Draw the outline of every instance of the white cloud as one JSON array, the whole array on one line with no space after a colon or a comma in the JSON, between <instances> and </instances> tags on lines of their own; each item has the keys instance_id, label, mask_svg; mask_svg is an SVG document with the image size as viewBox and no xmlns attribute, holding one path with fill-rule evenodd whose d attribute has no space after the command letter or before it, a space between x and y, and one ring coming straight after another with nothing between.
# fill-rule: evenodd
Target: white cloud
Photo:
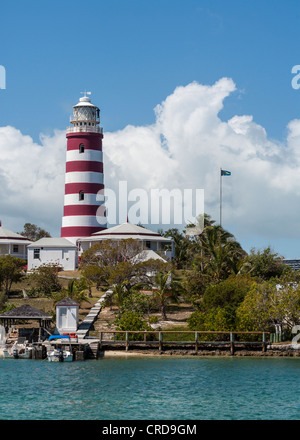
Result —
<instances>
[{"instance_id":1,"label":"white cloud","mask_svg":"<svg viewBox=\"0 0 300 440\"><path fill-rule=\"evenodd\" d=\"M0 128L0 216L3 224L9 229L21 231L25 222L35 223L58 234L61 221L64 186L65 154L65 132L55 131L53 136L40 136L41 144L34 143L30 136L25 136L15 128L9 126Z\"/></svg>"},{"instance_id":2,"label":"white cloud","mask_svg":"<svg viewBox=\"0 0 300 440\"><path fill-rule=\"evenodd\" d=\"M205 211L218 220L219 198L219 167L232 171L232 177L223 177L223 225L233 232L241 242L250 242L253 236L253 246L272 244L280 243L281 249L286 250L281 241L298 243L298 220L300 216L300 119L289 122L287 139L283 144L269 139L265 129L256 123L251 115L237 115L226 121L222 121L219 116L228 96L236 90L234 82L228 78L222 78L210 87L196 82L176 88L173 93L154 109L155 122L148 126L129 126L115 132L104 132L104 161L105 183L108 188L116 189L120 180L127 180L129 189L144 188L148 191L152 188L205 188ZM13 127L1 127L0 132L0 196L1 202L0 217L10 222L7 227L20 229L26 220L41 225L55 234L59 234L63 200L66 139L64 132L56 131L53 136L41 136L39 145Z\"/></svg>"}]
</instances>

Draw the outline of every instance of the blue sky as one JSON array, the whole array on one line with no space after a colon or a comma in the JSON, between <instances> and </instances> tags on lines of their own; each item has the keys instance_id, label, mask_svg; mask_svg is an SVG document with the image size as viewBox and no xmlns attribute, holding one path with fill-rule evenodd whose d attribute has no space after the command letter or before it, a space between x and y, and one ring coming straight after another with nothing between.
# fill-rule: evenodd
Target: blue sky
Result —
<instances>
[{"instance_id":1,"label":"blue sky","mask_svg":"<svg viewBox=\"0 0 300 440\"><path fill-rule=\"evenodd\" d=\"M128 124L142 125L152 123L154 119L153 108L178 86L195 81L210 85L222 76L232 77L241 93L233 95L228 101L221 117L227 118L234 114L252 114L257 122L265 127L270 137L280 139L284 136L287 122L299 115L300 109L299 103L300 93L291 88L291 67L299 62L299 32L300 4L295 0L262 0L249 2L241 0L206 0L104 0L90 1L86 6L80 1L29 1L2 2L0 21L0 39L1 43L0 62L7 69L7 91L1 93L0 119L3 125L10 124L37 139L40 132L49 132L55 128L65 128L71 109L81 90L91 89L102 111L103 128L110 131L122 128Z\"/></svg>"},{"instance_id":2,"label":"blue sky","mask_svg":"<svg viewBox=\"0 0 300 440\"><path fill-rule=\"evenodd\" d=\"M92 0L86 3L76 0L15 1L2 3L0 11L0 64L6 68L6 90L0 90L0 127L11 126L32 138L34 143L40 144L40 133L52 137L55 130L64 130L69 122L69 117L82 91L91 89L93 100L101 109L101 124L106 132L115 133L129 125L145 127L155 123L154 108L165 100L180 86L186 87L193 82L211 86L222 78L232 78L236 89L226 95L219 117L224 122L236 116L251 115L256 124L264 128L270 142L285 144L289 122L300 117L300 91L292 88L292 66L300 64L299 45L300 5L298 0L254 0L250 2L243 0ZM300 257L298 235L281 236L282 226L271 234L265 231L249 232L249 227L235 221L224 208L224 220L228 227L247 248L274 244L274 249L291 258ZM1 216L7 219L7 227L21 229L24 219L19 212L7 214L3 209ZM57 233L61 219L58 215L57 224L33 216L27 219ZM300 212L296 210L300 197L297 192L291 206L294 220L289 228L295 228ZM224 182L225 197L232 190L232 185L240 185L232 173L232 180ZM234 171L238 164L226 162L223 167ZM212 213L216 218L218 210L216 202ZM275 189L273 195L275 205L277 194ZM216 171L221 166L216 162Z\"/></svg>"}]
</instances>

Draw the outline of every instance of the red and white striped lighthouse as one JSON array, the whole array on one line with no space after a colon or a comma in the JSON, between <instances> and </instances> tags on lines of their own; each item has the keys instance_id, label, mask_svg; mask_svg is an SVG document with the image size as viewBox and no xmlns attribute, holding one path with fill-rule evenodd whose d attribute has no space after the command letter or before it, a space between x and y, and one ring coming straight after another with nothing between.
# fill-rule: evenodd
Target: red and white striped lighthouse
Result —
<instances>
[{"instance_id":1,"label":"red and white striped lighthouse","mask_svg":"<svg viewBox=\"0 0 300 440\"><path fill-rule=\"evenodd\" d=\"M103 203L104 181L102 148L103 130L100 124L100 112L99 108L92 104L89 96L85 93L74 107L73 116L71 122L71 126L67 128L67 148L66 163L65 186L64 209L61 232L61 237L64 237L75 243L78 238L87 237L93 233L106 229L106 225L105 212ZM102 198L96 195L101 189ZM98 208L103 205L101 209Z\"/></svg>"}]
</instances>

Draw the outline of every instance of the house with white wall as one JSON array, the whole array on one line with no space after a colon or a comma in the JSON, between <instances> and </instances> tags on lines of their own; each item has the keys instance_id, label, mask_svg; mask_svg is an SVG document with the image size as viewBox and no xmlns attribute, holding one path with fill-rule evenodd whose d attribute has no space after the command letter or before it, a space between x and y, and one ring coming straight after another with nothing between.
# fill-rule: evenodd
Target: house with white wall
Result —
<instances>
[{"instance_id":1,"label":"house with white wall","mask_svg":"<svg viewBox=\"0 0 300 440\"><path fill-rule=\"evenodd\" d=\"M65 238L49 238L47 237L31 243L27 248L27 256L28 264L27 262L28 271L36 269L41 265L50 264L56 264L61 267L64 271L77 269L78 263L77 246Z\"/></svg>"},{"instance_id":2,"label":"house with white wall","mask_svg":"<svg viewBox=\"0 0 300 440\"><path fill-rule=\"evenodd\" d=\"M119 241L127 239L133 239L139 242L141 250L150 250L161 253L170 259L172 258L174 253L173 240L162 236L157 232L152 231L137 225L126 222L108 229L102 230L93 234L89 237L85 237L77 240L77 242L80 253L88 249L92 246L104 240L112 240Z\"/></svg>"},{"instance_id":3,"label":"house with white wall","mask_svg":"<svg viewBox=\"0 0 300 440\"><path fill-rule=\"evenodd\" d=\"M20 258L27 260L27 246L31 244L32 242L26 238L21 235L11 231L2 226L1 221L0 222L0 256L11 255L15 257Z\"/></svg>"}]
</instances>

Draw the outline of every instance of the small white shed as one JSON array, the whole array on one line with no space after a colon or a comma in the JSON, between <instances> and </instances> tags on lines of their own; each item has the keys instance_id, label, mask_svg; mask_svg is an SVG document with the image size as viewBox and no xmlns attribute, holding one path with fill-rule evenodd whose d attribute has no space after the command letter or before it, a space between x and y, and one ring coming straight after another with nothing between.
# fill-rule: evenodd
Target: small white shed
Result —
<instances>
[{"instance_id":1,"label":"small white shed","mask_svg":"<svg viewBox=\"0 0 300 440\"><path fill-rule=\"evenodd\" d=\"M27 248L28 271L35 269L44 264L57 264L64 270L75 270L78 265L77 246L65 238L43 238L30 244Z\"/></svg>"},{"instance_id":2,"label":"small white shed","mask_svg":"<svg viewBox=\"0 0 300 440\"><path fill-rule=\"evenodd\" d=\"M67 297L60 301L56 305L56 330L59 334L66 333L74 333L77 331L79 319L79 304L69 297Z\"/></svg>"}]
</instances>

